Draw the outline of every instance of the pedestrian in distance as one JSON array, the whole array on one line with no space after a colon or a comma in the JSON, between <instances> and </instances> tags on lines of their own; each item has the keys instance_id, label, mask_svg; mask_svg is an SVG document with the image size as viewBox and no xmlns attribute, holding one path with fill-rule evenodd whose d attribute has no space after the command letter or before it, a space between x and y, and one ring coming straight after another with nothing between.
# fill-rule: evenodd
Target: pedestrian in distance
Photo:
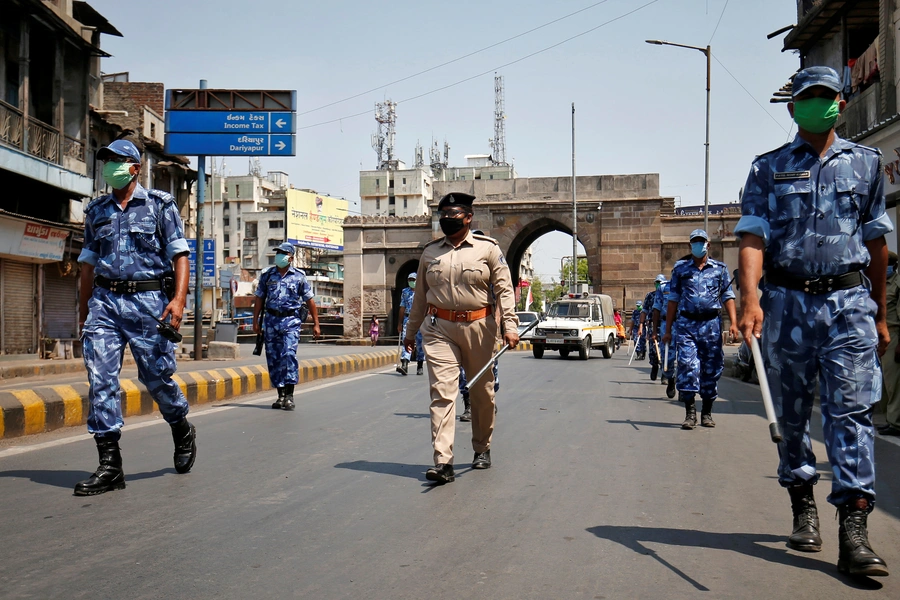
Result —
<instances>
[{"instance_id":1,"label":"pedestrian in distance","mask_svg":"<svg viewBox=\"0 0 900 600\"><path fill-rule=\"evenodd\" d=\"M427 479L441 484L455 480L453 449L456 417L455 402L458 395L458 381L461 367L470 373L478 373L492 358L499 328L492 305L492 289L499 307L504 343L513 349L518 342L514 295L509 268L496 240L471 233L473 195L451 192L439 201L440 226L445 236L426 245L419 263L419 289L415 296L403 345L411 351L415 334L422 328L429 376L431 401L430 408L434 467L425 472ZM494 376L491 372L470 385L472 420L473 469L491 468L491 443L494 426Z\"/></svg>"},{"instance_id":2,"label":"pedestrian in distance","mask_svg":"<svg viewBox=\"0 0 900 600\"><path fill-rule=\"evenodd\" d=\"M408 277L408 285L401 293L398 333L401 339L405 338L407 323L409 318L409 314L412 308L415 295L415 290L418 276L416 272L412 272ZM424 367L425 353L423 345L423 338L420 330L415 337L416 347L415 345L417 364L417 375L424 375ZM408 373L408 367L412 355L411 351L401 347L400 365L397 366L396 371L405 377Z\"/></svg>"},{"instance_id":3,"label":"pedestrian in distance","mask_svg":"<svg viewBox=\"0 0 900 600\"><path fill-rule=\"evenodd\" d=\"M377 317L373 316L370 323L369 332L371 343L373 347L377 345L379 334L380 327Z\"/></svg>"},{"instance_id":4,"label":"pedestrian in distance","mask_svg":"<svg viewBox=\"0 0 900 600\"><path fill-rule=\"evenodd\" d=\"M673 331L677 331L677 368L675 386L685 407L685 417L681 429L692 430L696 425L695 397L699 393L702 403L700 424L704 427L716 427L711 415L713 404L717 397L717 383L724 369L724 357L721 318L722 307L728 312L732 336L738 334L734 297L726 264L709 257L709 237L703 229L696 229L690 235L691 258L676 262L668 287L666 323L666 330L662 340L664 346L671 343Z\"/></svg>"},{"instance_id":5,"label":"pedestrian in distance","mask_svg":"<svg viewBox=\"0 0 900 600\"><path fill-rule=\"evenodd\" d=\"M656 293L659 283L659 275L655 283L655 289L647 294L642 305L642 311L640 317L640 326L646 341L646 345L649 352L649 363L651 367L650 379L655 381L657 377L661 360L658 354L658 345L656 341L655 329L652 325L652 315Z\"/></svg>"},{"instance_id":6,"label":"pedestrian in distance","mask_svg":"<svg viewBox=\"0 0 900 600\"><path fill-rule=\"evenodd\" d=\"M277 400L271 405L273 409L291 411L295 409L293 398L294 387L298 381L298 367L297 352L302 324L309 314L313 317L313 338L318 340L321 336L318 314L311 287L303 271L293 266L294 246L286 242L275 247L275 265L264 270L260 276L255 295L253 323L255 333L263 332L267 366L271 384L277 391Z\"/></svg>"},{"instance_id":7,"label":"pedestrian in distance","mask_svg":"<svg viewBox=\"0 0 900 600\"><path fill-rule=\"evenodd\" d=\"M879 359L891 342L886 315L886 269L888 257L885 235L894 229L885 211L881 152L840 138L834 131L834 123L846 104L841 98L842 80L832 68L816 66L803 69L794 76L789 110L799 129L793 141L754 159L742 196L742 215L734 231L740 237L739 274L743 314L739 326L745 338L758 337L777 420L784 436L779 444L778 481L789 493L794 517L789 546L800 551L820 552L822 545L813 490L818 477L809 431L817 379L819 383L825 446L832 471L830 503L838 507L839 533L838 571L854 575L887 576L888 568L868 542L867 517L876 502L873 406L881 397L882 380ZM756 289L765 269L761 301Z\"/></svg>"},{"instance_id":8,"label":"pedestrian in distance","mask_svg":"<svg viewBox=\"0 0 900 600\"><path fill-rule=\"evenodd\" d=\"M174 467L179 474L190 471L196 459L196 427L186 419L189 409L187 399L172 378L176 370L175 345L168 330L158 328L157 318L177 330L181 325L188 287L189 252L177 206L171 194L142 187L139 182L142 164L142 150L133 140L117 139L97 153L98 160L103 161L103 177L113 192L94 199L85 210L84 244L78 260L81 265L81 293L79 308L84 360L90 386L89 395L88 431L94 435L99 455L99 467L90 478L75 485L74 494L80 496L93 495L126 488L120 444L123 421L119 378L126 342L130 347L138 369L139 379L147 388L171 429L174 442Z\"/></svg>"},{"instance_id":9,"label":"pedestrian in distance","mask_svg":"<svg viewBox=\"0 0 900 600\"><path fill-rule=\"evenodd\" d=\"M658 352L663 354L657 357L657 362L661 367L661 382L667 385L666 395L670 398L675 398L675 381L674 377L676 352L675 343L676 336L671 336L670 342L659 347L657 341L664 337L667 330L663 314L667 309L668 303L667 299L668 287L668 282L663 274L659 274L656 279L655 284L656 289L654 295L650 321L652 346L655 353ZM651 380L655 380L654 373L651 371Z\"/></svg>"},{"instance_id":10,"label":"pedestrian in distance","mask_svg":"<svg viewBox=\"0 0 900 600\"><path fill-rule=\"evenodd\" d=\"M889 252L887 272L888 276L886 296L886 317L890 338L890 342L885 353L885 358L881 361L883 372L883 388L882 397L887 423L883 426L878 428L878 433L885 436L900 436L900 275L897 270L898 258L897 253Z\"/></svg>"},{"instance_id":11,"label":"pedestrian in distance","mask_svg":"<svg viewBox=\"0 0 900 600\"><path fill-rule=\"evenodd\" d=\"M642 310L643 302L638 300L632 313L632 336L636 344L635 351L635 359L641 361L645 359L645 346L646 340L643 329L640 324L641 318L643 313Z\"/></svg>"}]
</instances>

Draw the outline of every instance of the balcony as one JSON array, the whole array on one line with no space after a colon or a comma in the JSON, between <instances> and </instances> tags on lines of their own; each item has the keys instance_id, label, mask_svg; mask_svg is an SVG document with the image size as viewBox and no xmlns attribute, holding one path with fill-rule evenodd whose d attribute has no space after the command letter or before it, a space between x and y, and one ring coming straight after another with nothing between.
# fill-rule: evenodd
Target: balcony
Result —
<instances>
[{"instance_id":1,"label":"balcony","mask_svg":"<svg viewBox=\"0 0 900 600\"><path fill-rule=\"evenodd\" d=\"M63 156L85 163L85 145L83 141L67 136L61 136L59 130L39 120L29 117L26 129L25 121L22 111L7 103L0 101L0 142L4 143L38 158L59 165L63 165ZM60 151L60 141L62 137L62 155ZM25 142L27 130L27 149Z\"/></svg>"},{"instance_id":2,"label":"balcony","mask_svg":"<svg viewBox=\"0 0 900 600\"><path fill-rule=\"evenodd\" d=\"M868 131L879 122L878 113L878 107L881 94L881 82L876 81L861 93L850 100L838 119L835 130L841 138L853 140L861 133Z\"/></svg>"}]
</instances>

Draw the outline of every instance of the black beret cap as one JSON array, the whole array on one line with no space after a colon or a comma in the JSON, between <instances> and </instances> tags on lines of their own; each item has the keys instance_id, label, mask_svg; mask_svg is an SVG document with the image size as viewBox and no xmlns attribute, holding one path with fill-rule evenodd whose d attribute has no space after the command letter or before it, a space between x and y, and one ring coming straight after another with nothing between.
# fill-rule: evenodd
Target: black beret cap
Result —
<instances>
[{"instance_id":1,"label":"black beret cap","mask_svg":"<svg viewBox=\"0 0 900 600\"><path fill-rule=\"evenodd\" d=\"M438 206L438 212L450 206L462 206L471 209L475 196L469 194L458 192L453 192L442 197Z\"/></svg>"}]
</instances>

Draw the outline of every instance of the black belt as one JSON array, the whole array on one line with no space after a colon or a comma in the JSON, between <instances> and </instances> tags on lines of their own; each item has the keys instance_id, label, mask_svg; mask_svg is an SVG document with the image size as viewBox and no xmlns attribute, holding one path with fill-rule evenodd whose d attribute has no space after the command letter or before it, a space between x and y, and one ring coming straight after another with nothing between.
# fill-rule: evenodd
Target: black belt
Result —
<instances>
[{"instance_id":1,"label":"black belt","mask_svg":"<svg viewBox=\"0 0 900 600\"><path fill-rule=\"evenodd\" d=\"M689 320L698 321L708 321L719 317L721 313L717 310L713 311L706 311L697 313L684 311L680 311L679 315Z\"/></svg>"},{"instance_id":2,"label":"black belt","mask_svg":"<svg viewBox=\"0 0 900 600\"><path fill-rule=\"evenodd\" d=\"M268 308L266 308L266 312L271 315L281 318L289 316L298 316L298 310L294 310L284 311Z\"/></svg>"},{"instance_id":3,"label":"black belt","mask_svg":"<svg viewBox=\"0 0 900 600\"><path fill-rule=\"evenodd\" d=\"M162 284L160 280L142 280L138 281L120 280L111 280L101 276L95 276L94 281L95 285L116 293L134 293L146 291L156 291L162 289Z\"/></svg>"},{"instance_id":4,"label":"black belt","mask_svg":"<svg viewBox=\"0 0 900 600\"><path fill-rule=\"evenodd\" d=\"M861 285L864 281L863 274L859 271L855 271L841 275L819 277L815 278L793 275L783 271L766 271L764 283L794 290L802 291L812 294L824 294L834 291L848 289Z\"/></svg>"}]
</instances>

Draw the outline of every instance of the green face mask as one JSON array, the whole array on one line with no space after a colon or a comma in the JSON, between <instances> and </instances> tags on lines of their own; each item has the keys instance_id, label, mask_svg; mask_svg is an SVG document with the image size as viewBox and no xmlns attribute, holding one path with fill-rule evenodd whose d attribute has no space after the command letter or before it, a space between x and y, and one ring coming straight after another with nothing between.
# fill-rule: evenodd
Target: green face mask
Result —
<instances>
[{"instance_id":1,"label":"green face mask","mask_svg":"<svg viewBox=\"0 0 900 600\"><path fill-rule=\"evenodd\" d=\"M795 101L793 107L793 114L794 120L801 129L813 133L822 133L827 131L834 125L840 112L838 100L825 98L810 98L805 100Z\"/></svg>"},{"instance_id":2,"label":"green face mask","mask_svg":"<svg viewBox=\"0 0 900 600\"><path fill-rule=\"evenodd\" d=\"M126 187L134 177L130 172L131 163L106 162L103 167L103 175L104 179L109 186L117 190Z\"/></svg>"},{"instance_id":3,"label":"green face mask","mask_svg":"<svg viewBox=\"0 0 900 600\"><path fill-rule=\"evenodd\" d=\"M416 280L410 280L408 281L408 285L411 289L415 289L416 285Z\"/></svg>"}]
</instances>

